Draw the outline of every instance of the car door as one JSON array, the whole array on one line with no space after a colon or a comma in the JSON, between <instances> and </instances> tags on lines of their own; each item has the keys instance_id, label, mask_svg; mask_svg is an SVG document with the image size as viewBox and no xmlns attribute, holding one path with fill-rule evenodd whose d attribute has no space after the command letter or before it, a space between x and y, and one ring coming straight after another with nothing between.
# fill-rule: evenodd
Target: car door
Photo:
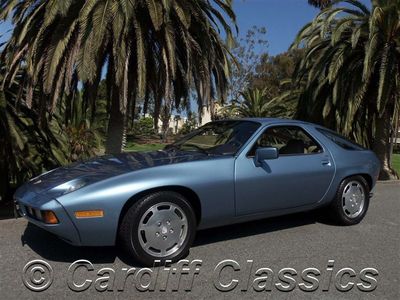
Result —
<instances>
[{"instance_id":1,"label":"car door","mask_svg":"<svg viewBox=\"0 0 400 300\"><path fill-rule=\"evenodd\" d=\"M331 155L327 149L313 138L304 126L292 125L276 125L268 127L260 133L255 142L239 155L235 163L235 191L236 215L244 215L297 207L313 204L321 200L327 191L334 176L335 168ZM278 159L265 160L260 166L256 166L254 158L255 152L258 147L276 147L279 151Z\"/></svg>"}]
</instances>

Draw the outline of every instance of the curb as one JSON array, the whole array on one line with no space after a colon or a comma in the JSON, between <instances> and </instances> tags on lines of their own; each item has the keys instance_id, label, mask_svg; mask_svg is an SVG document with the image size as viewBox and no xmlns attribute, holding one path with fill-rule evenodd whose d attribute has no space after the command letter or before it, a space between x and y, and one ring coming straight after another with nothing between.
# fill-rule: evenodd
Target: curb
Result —
<instances>
[{"instance_id":1,"label":"curb","mask_svg":"<svg viewBox=\"0 0 400 300\"><path fill-rule=\"evenodd\" d=\"M378 180L377 183L382 184L400 184L400 180Z\"/></svg>"}]
</instances>

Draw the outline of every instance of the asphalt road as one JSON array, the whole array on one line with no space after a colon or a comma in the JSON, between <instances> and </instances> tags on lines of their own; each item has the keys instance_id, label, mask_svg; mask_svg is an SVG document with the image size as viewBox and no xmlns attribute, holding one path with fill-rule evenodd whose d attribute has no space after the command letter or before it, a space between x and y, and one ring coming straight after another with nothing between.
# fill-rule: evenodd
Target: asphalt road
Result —
<instances>
[{"instance_id":1,"label":"asphalt road","mask_svg":"<svg viewBox=\"0 0 400 300\"><path fill-rule=\"evenodd\" d=\"M188 259L191 263L189 274L182 274L179 286L177 274L164 268L155 269L152 277L142 270L141 276L135 277L140 268L128 270L135 275L127 276L127 269L132 268L132 262L114 248L84 248L72 247L21 219L0 221L0 265L0 299L19 298L67 297L82 298L165 298L223 298L344 299L370 298L387 299L400 299L400 183L380 183L376 188L368 214L361 224L350 227L339 227L332 224L318 212L299 214L199 232ZM42 274L43 266L34 272L34 277L29 276L33 268L28 268L23 277L23 268L29 262L38 259L45 260L51 267L53 281L46 291L32 292L23 283L23 278L36 280L43 285L48 277L47 271ZM302 280L301 273L308 268L317 268L321 275L314 276L320 282L311 284ZM376 282L374 291L362 292L356 284L362 282L367 289L373 289L374 280L362 281L361 269L365 269ZM93 263L93 272L81 266L68 270L71 264L80 259L85 259ZM289 284L279 280L279 272L288 273L286 268L292 268L294 284L288 279ZM88 278L88 289L81 292L72 291L70 287L77 289L73 284L83 284ZM228 259L237 261L236 272L232 267L234 262L228 262L215 270L217 264ZM153 291L138 291L149 282L155 283ZM115 279L110 273L96 274L104 267L115 270ZM309 287L318 289L311 292L302 291L300 283ZM223 292L216 288L223 289L222 284L230 284L231 291ZM259 268L270 268L263 274L255 274ZM102 283L94 280L105 275L109 277ZM195 260L202 260L196 275ZM339 271L344 268L351 268L350 275ZM350 288L347 292L338 291L339 286ZM263 281L258 277L269 275L270 280ZM268 291L255 291L254 287L264 288ZM173 265L172 268L180 269L182 265ZM279 290L293 288L290 292ZM103 286L109 290L101 292ZM232 279L238 279L237 286ZM378 273L373 275L372 268ZM327 267L330 263L332 271Z\"/></svg>"}]
</instances>

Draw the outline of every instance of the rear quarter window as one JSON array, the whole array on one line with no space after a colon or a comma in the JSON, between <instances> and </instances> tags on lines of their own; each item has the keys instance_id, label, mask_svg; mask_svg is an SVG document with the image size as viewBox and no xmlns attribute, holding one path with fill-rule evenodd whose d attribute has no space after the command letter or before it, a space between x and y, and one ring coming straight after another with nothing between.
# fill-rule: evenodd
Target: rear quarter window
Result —
<instances>
[{"instance_id":1,"label":"rear quarter window","mask_svg":"<svg viewBox=\"0 0 400 300\"><path fill-rule=\"evenodd\" d=\"M327 130L320 128L316 128L317 130L333 142L342 148L346 150L355 151L360 151L365 150L367 149L358 144L354 142L349 140L343 136L339 134L329 130Z\"/></svg>"}]
</instances>

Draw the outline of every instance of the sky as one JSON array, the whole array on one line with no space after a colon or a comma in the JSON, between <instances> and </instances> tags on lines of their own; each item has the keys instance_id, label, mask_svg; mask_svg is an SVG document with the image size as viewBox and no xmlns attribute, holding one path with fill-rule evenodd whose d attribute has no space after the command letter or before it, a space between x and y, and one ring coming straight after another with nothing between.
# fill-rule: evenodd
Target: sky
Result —
<instances>
[{"instance_id":1,"label":"sky","mask_svg":"<svg viewBox=\"0 0 400 300\"><path fill-rule=\"evenodd\" d=\"M244 36L249 28L255 25L259 27L266 27L267 31L266 39L268 40L268 49L259 49L263 52L267 52L271 55L275 55L286 51L293 41L297 33L305 24L309 22L315 17L319 10L309 5L307 0L234 0L234 10L237 16L237 22L239 29L239 37ZM5 41L9 37L11 26L10 22L0 24L0 43ZM363 3L368 4L370 0L362 0Z\"/></svg>"},{"instance_id":2,"label":"sky","mask_svg":"<svg viewBox=\"0 0 400 300\"><path fill-rule=\"evenodd\" d=\"M0 44L6 41L9 37L11 32L9 31L12 29L11 25L9 21L7 21L3 23L0 23Z\"/></svg>"},{"instance_id":3,"label":"sky","mask_svg":"<svg viewBox=\"0 0 400 300\"><path fill-rule=\"evenodd\" d=\"M239 38L245 36L248 30L254 26L261 27L265 27L267 31L265 38L268 42L267 48L262 49L258 48L254 50L263 53L267 53L271 55L275 55L287 51L298 32L305 24L309 22L318 14L319 10L309 5L307 0L234 0L234 9L237 19L237 24L239 28ZM12 27L10 21L4 23L0 23L0 44L9 38ZM361 0L361 2L370 6L370 0Z\"/></svg>"},{"instance_id":4,"label":"sky","mask_svg":"<svg viewBox=\"0 0 400 300\"><path fill-rule=\"evenodd\" d=\"M237 16L237 21L239 28L239 36L244 36L248 30L254 25L258 27L265 27L267 31L266 39L268 40L268 48L267 50L270 55L275 55L286 51L293 41L298 32L304 25L312 20L319 11L308 4L307 0L236 0L234 3L234 9Z\"/></svg>"},{"instance_id":5,"label":"sky","mask_svg":"<svg viewBox=\"0 0 400 300\"><path fill-rule=\"evenodd\" d=\"M287 50L299 30L317 14L318 10L308 5L307 0L234 0L234 9L237 16L237 21L239 29L239 36L244 36L248 30L254 25L267 28L267 33L266 37L269 44L268 49L263 49L263 51L267 50L272 55L278 54ZM8 31L12 28L10 22L0 24L0 43L8 38L10 34Z\"/></svg>"}]
</instances>

